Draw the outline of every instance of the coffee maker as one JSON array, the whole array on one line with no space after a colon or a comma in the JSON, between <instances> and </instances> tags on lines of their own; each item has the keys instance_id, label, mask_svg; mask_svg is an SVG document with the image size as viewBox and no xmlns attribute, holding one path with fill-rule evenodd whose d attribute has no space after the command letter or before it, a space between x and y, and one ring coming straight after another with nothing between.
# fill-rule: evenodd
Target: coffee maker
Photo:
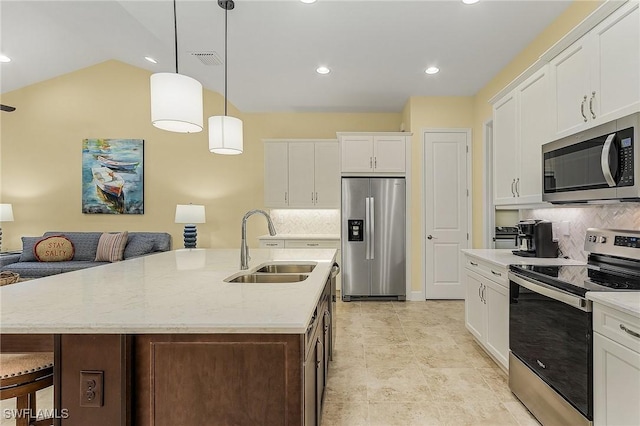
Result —
<instances>
[{"instance_id":1,"label":"coffee maker","mask_svg":"<svg viewBox=\"0 0 640 426\"><path fill-rule=\"evenodd\" d=\"M516 255L527 257L550 258L555 258L558 254L558 242L553 240L552 223L548 221L538 220L522 220L517 224L518 232L519 249L511 251Z\"/></svg>"}]
</instances>

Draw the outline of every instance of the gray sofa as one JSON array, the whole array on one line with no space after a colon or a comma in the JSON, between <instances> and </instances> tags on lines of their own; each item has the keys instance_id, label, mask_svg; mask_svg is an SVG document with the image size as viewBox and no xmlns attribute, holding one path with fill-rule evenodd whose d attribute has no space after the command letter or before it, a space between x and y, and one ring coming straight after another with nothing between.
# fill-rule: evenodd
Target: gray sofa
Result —
<instances>
[{"instance_id":1,"label":"gray sofa","mask_svg":"<svg viewBox=\"0 0 640 426\"><path fill-rule=\"evenodd\" d=\"M42 237L23 237L23 251L19 254L7 255L0 257L0 271L9 271L19 273L21 278L36 278L58 274L106 264L110 262L95 262L98 241L103 232L45 232ZM124 260L155 253L171 250L171 237L169 233L146 232L129 232L127 243L124 252ZM48 262L38 262L33 253L33 248L37 239L56 235L64 235L73 243L75 251L72 261Z\"/></svg>"}]
</instances>

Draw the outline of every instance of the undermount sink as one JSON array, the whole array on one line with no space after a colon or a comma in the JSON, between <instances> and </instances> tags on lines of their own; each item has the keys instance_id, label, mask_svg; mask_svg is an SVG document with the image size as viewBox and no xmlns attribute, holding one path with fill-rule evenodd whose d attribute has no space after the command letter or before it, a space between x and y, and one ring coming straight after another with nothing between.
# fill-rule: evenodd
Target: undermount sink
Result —
<instances>
[{"instance_id":1,"label":"undermount sink","mask_svg":"<svg viewBox=\"0 0 640 426\"><path fill-rule=\"evenodd\" d=\"M269 264L260 268L255 272L264 273L274 274L283 273L309 273L313 271L316 265L310 264Z\"/></svg>"},{"instance_id":2,"label":"undermount sink","mask_svg":"<svg viewBox=\"0 0 640 426\"><path fill-rule=\"evenodd\" d=\"M241 275L229 280L224 280L232 283L286 283L299 282L303 281L307 279L308 275L304 274L269 274L252 273L248 274Z\"/></svg>"}]
</instances>

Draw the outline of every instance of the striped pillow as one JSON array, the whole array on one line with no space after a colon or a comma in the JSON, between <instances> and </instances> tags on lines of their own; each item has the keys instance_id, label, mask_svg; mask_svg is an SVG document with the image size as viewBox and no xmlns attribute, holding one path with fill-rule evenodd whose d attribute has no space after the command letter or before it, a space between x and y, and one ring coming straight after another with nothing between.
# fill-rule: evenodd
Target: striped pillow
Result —
<instances>
[{"instance_id":1,"label":"striped pillow","mask_svg":"<svg viewBox=\"0 0 640 426\"><path fill-rule=\"evenodd\" d=\"M97 248L95 261L103 261L114 262L123 260L123 255L128 237L128 231L118 233L103 233L99 240Z\"/></svg>"}]
</instances>

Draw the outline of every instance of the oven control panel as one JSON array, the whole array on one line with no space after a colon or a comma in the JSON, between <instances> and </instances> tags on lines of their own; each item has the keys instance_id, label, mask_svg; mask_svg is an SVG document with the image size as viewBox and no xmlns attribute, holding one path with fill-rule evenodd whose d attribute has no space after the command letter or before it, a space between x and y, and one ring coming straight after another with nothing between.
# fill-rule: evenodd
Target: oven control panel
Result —
<instances>
[{"instance_id":1,"label":"oven control panel","mask_svg":"<svg viewBox=\"0 0 640 426\"><path fill-rule=\"evenodd\" d=\"M588 252L623 257L640 260L640 244L640 231L630 230L609 229L589 228L586 233L585 239L584 250Z\"/></svg>"}]
</instances>

